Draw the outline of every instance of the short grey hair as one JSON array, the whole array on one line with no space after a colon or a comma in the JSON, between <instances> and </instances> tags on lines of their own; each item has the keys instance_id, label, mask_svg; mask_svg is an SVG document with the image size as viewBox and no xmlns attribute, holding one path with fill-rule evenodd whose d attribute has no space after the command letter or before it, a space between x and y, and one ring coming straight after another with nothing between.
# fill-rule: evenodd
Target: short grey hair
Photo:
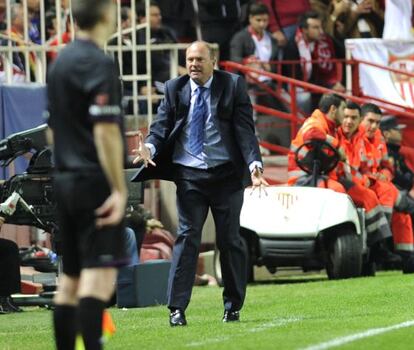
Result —
<instances>
[{"instance_id":1,"label":"short grey hair","mask_svg":"<svg viewBox=\"0 0 414 350\"><path fill-rule=\"evenodd\" d=\"M211 59L215 59L216 57L215 51L212 47L211 44L205 41L199 40L193 42L186 48L188 49L194 45L199 44L201 44L206 47L209 53L209 55Z\"/></svg>"}]
</instances>

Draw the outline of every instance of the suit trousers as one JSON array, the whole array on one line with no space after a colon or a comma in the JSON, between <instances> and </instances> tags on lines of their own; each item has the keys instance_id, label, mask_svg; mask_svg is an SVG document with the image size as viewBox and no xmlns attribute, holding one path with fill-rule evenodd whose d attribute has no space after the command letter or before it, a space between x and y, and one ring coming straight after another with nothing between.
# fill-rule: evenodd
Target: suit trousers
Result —
<instances>
[{"instance_id":1,"label":"suit trousers","mask_svg":"<svg viewBox=\"0 0 414 350\"><path fill-rule=\"evenodd\" d=\"M241 309L245 298L247 279L247 263L240 236L240 213L243 202L244 189L240 181L235 174L232 163L227 163L217 167L204 170L177 165L175 171L175 181L177 188L177 204L179 223L176 242L173 251L173 258L169 277L168 290L168 307L172 310L177 308L185 310L189 303L194 282L203 226L206 220L209 208L211 209L216 229L216 245L220 252L220 260L224 286L223 297L224 309L233 311Z\"/></svg>"}]
</instances>

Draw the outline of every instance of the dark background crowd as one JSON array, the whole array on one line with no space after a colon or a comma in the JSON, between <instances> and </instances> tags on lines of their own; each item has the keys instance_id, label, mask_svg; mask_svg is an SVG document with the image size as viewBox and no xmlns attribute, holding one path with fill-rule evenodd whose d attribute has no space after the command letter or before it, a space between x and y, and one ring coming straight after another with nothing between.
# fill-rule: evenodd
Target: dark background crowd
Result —
<instances>
[{"instance_id":1,"label":"dark background crowd","mask_svg":"<svg viewBox=\"0 0 414 350\"><path fill-rule=\"evenodd\" d=\"M165 0L151 1L151 34L157 40L153 42L191 42L197 39L218 43L220 47L220 60L231 59L230 42L233 36L241 29L249 25L249 14L252 4L263 2L268 9L269 18L266 28L279 48L278 60L285 58L283 51L295 37L302 16L309 11L316 12L321 21L321 35L324 41L327 36L333 43L335 57L344 57L344 38L357 38L380 37L382 33L385 7L385 0L267 0L259 1L237 0L179 0L175 1ZM12 1L11 10L11 28L8 34L6 27L6 0L0 0L0 28L5 35L12 38L16 45L37 44L43 44L40 33L40 0L28 0L28 21L29 43L24 40L24 25L23 6L20 0ZM68 1L61 0L61 24L62 28L58 31L57 24L56 9L52 0L45 1L45 8L46 42L51 45L61 42L65 43L70 40ZM131 26L132 20L130 9L131 5L130 1L122 1L122 27ZM136 1L136 19L139 24L145 17L143 1ZM57 40L56 36L58 32L62 33L62 40ZM48 58L53 59L54 54L50 53ZM16 65L23 69L23 64ZM30 59L35 60L35 54Z\"/></svg>"}]
</instances>

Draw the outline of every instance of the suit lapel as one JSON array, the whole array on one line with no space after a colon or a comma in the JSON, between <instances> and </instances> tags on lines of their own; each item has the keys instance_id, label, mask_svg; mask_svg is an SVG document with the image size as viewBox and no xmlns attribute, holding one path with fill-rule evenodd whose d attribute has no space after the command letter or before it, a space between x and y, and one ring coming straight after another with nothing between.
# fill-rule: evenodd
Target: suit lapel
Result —
<instances>
[{"instance_id":1,"label":"suit lapel","mask_svg":"<svg viewBox=\"0 0 414 350\"><path fill-rule=\"evenodd\" d=\"M186 84L182 88L182 89L177 92L176 110L175 119L175 124L173 129L170 135L174 137L177 131L181 130L187 119L189 112L190 107L191 91L190 81L188 80Z\"/></svg>"},{"instance_id":2,"label":"suit lapel","mask_svg":"<svg viewBox=\"0 0 414 350\"><path fill-rule=\"evenodd\" d=\"M188 114L190 108L191 90L190 81L188 80L187 82L179 92L178 90L178 95L177 116L177 121L183 118L184 117L186 118Z\"/></svg>"}]
</instances>

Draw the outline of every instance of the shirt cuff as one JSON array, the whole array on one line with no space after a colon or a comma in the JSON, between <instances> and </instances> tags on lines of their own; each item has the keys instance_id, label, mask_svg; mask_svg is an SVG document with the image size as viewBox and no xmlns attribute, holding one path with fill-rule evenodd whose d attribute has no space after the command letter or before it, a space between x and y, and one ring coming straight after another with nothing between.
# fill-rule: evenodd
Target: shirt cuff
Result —
<instances>
[{"instance_id":1,"label":"shirt cuff","mask_svg":"<svg viewBox=\"0 0 414 350\"><path fill-rule=\"evenodd\" d=\"M263 166L262 162L258 161L252 161L254 162L250 163L249 168L251 174L257 166L259 168L263 171Z\"/></svg>"},{"instance_id":2,"label":"shirt cuff","mask_svg":"<svg viewBox=\"0 0 414 350\"><path fill-rule=\"evenodd\" d=\"M151 158L153 158L155 154L155 146L153 144L149 143L145 143L145 145L148 149L149 147L150 153Z\"/></svg>"}]
</instances>

